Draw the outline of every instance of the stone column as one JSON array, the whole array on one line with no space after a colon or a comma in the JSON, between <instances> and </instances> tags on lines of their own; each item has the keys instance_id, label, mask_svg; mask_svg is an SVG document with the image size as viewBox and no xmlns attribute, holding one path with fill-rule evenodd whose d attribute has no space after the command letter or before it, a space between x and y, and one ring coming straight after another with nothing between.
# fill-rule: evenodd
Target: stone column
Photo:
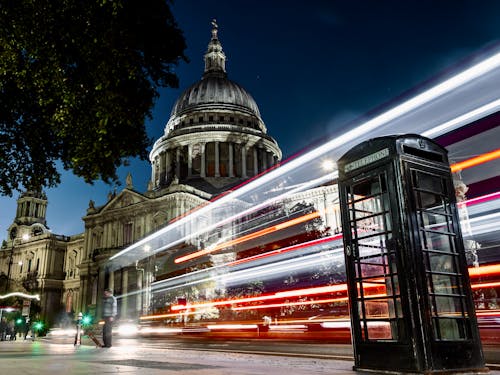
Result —
<instances>
[{"instance_id":1,"label":"stone column","mask_svg":"<svg viewBox=\"0 0 500 375\"><path fill-rule=\"evenodd\" d=\"M156 175L155 171L156 169L156 160L154 159L152 163L152 171L151 178L153 182L153 185L156 186L156 179L155 181Z\"/></svg>"},{"instance_id":2,"label":"stone column","mask_svg":"<svg viewBox=\"0 0 500 375\"><path fill-rule=\"evenodd\" d=\"M229 157L228 176L230 177L234 177L234 172L233 151L234 153L233 147L233 143L228 143L229 151Z\"/></svg>"},{"instance_id":3,"label":"stone column","mask_svg":"<svg viewBox=\"0 0 500 375\"><path fill-rule=\"evenodd\" d=\"M165 158L164 154L160 154L159 157L159 175L160 185L164 184L165 180L165 175L164 171L165 167Z\"/></svg>"},{"instance_id":4,"label":"stone column","mask_svg":"<svg viewBox=\"0 0 500 375\"><path fill-rule=\"evenodd\" d=\"M168 183L168 178L170 170L171 164L171 152L168 148L165 153L165 182Z\"/></svg>"},{"instance_id":5,"label":"stone column","mask_svg":"<svg viewBox=\"0 0 500 375\"><path fill-rule=\"evenodd\" d=\"M143 281L144 269L140 268L137 268L136 274L137 286L137 291L141 291L136 296L136 311L140 314L138 315L142 315L144 311L143 308L143 298L145 291L142 290Z\"/></svg>"},{"instance_id":6,"label":"stone column","mask_svg":"<svg viewBox=\"0 0 500 375\"><path fill-rule=\"evenodd\" d=\"M188 177L192 177L192 144L189 144L188 147Z\"/></svg>"},{"instance_id":7,"label":"stone column","mask_svg":"<svg viewBox=\"0 0 500 375\"><path fill-rule=\"evenodd\" d=\"M262 160L263 166L263 170L267 170L268 168L268 154L267 150L263 149L261 149Z\"/></svg>"},{"instance_id":8,"label":"stone column","mask_svg":"<svg viewBox=\"0 0 500 375\"><path fill-rule=\"evenodd\" d=\"M242 178L246 178L247 177L246 162L247 150L245 145L243 143L241 149L242 168Z\"/></svg>"},{"instance_id":9,"label":"stone column","mask_svg":"<svg viewBox=\"0 0 500 375\"><path fill-rule=\"evenodd\" d=\"M128 269L124 268L122 272L122 282L121 280L122 287L122 296L121 301L120 316L122 319L126 317L128 317L128 296L126 296L128 292Z\"/></svg>"},{"instance_id":10,"label":"stone column","mask_svg":"<svg viewBox=\"0 0 500 375\"><path fill-rule=\"evenodd\" d=\"M200 173L200 177L206 177L205 152L205 148L206 144L202 142L200 151L201 155L201 164L200 169L201 169Z\"/></svg>"},{"instance_id":11,"label":"stone column","mask_svg":"<svg viewBox=\"0 0 500 375\"><path fill-rule=\"evenodd\" d=\"M179 177L180 179L180 147L176 148L176 168L175 173L178 179Z\"/></svg>"},{"instance_id":12,"label":"stone column","mask_svg":"<svg viewBox=\"0 0 500 375\"><path fill-rule=\"evenodd\" d=\"M215 172L214 176L216 177L220 177L220 164L219 151L219 142L217 141L214 142L215 156Z\"/></svg>"},{"instance_id":13,"label":"stone column","mask_svg":"<svg viewBox=\"0 0 500 375\"><path fill-rule=\"evenodd\" d=\"M112 289L114 292L114 271L109 271L108 278L108 285L107 287Z\"/></svg>"},{"instance_id":14,"label":"stone column","mask_svg":"<svg viewBox=\"0 0 500 375\"><path fill-rule=\"evenodd\" d=\"M257 151L257 147L254 147L253 150L254 168L254 175L257 175L259 173L258 158Z\"/></svg>"}]
</instances>

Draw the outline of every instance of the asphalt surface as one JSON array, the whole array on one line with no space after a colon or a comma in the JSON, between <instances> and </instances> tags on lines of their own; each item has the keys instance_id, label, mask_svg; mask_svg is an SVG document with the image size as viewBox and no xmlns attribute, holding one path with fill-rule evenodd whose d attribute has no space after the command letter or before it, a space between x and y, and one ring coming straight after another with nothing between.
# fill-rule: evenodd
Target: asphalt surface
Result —
<instances>
[{"instance_id":1,"label":"asphalt surface","mask_svg":"<svg viewBox=\"0 0 500 375\"><path fill-rule=\"evenodd\" d=\"M0 363L1 373L18 375L23 374L43 375L105 373L217 375L233 374L238 375L252 374L283 375L353 374L352 348L348 345L309 342L245 340L208 340L178 337L151 339L138 339L114 338L113 348L97 348L87 337L83 337L82 345L74 346L72 338L65 337L57 338L37 338L34 342L21 340L10 342L0 342ZM493 358L498 362L500 347L496 346L485 346L486 358ZM500 374L500 365L490 363L491 374Z\"/></svg>"}]
</instances>

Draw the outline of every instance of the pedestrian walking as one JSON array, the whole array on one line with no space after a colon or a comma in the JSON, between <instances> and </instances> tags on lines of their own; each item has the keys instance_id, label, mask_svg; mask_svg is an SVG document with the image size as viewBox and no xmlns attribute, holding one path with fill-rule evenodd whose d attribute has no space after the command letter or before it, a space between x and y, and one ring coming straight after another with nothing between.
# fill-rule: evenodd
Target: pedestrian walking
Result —
<instances>
[{"instance_id":1,"label":"pedestrian walking","mask_svg":"<svg viewBox=\"0 0 500 375\"><path fill-rule=\"evenodd\" d=\"M0 340L5 342L7 333L8 328L8 324L5 317L2 317L0 321Z\"/></svg>"},{"instance_id":2,"label":"pedestrian walking","mask_svg":"<svg viewBox=\"0 0 500 375\"><path fill-rule=\"evenodd\" d=\"M108 348L112 346L112 325L115 318L117 314L117 301L113 294L112 289L108 288L104 290L103 307L103 311L102 316L104 320L103 333L103 346Z\"/></svg>"},{"instance_id":3,"label":"pedestrian walking","mask_svg":"<svg viewBox=\"0 0 500 375\"><path fill-rule=\"evenodd\" d=\"M13 341L17 339L17 327L15 323L16 322L11 322L11 333L10 340Z\"/></svg>"}]
</instances>

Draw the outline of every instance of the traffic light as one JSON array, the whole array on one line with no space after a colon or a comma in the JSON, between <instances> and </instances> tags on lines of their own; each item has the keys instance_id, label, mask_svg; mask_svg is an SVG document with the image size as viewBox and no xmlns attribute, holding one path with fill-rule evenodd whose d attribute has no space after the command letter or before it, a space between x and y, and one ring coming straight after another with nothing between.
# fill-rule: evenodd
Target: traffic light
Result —
<instances>
[{"instance_id":1,"label":"traffic light","mask_svg":"<svg viewBox=\"0 0 500 375\"><path fill-rule=\"evenodd\" d=\"M23 318L20 318L16 319L15 323L16 325L20 325L24 323L24 319Z\"/></svg>"},{"instance_id":2,"label":"traffic light","mask_svg":"<svg viewBox=\"0 0 500 375\"><path fill-rule=\"evenodd\" d=\"M92 323L92 316L88 315L84 315L82 319L82 324L84 325L88 325Z\"/></svg>"},{"instance_id":3,"label":"traffic light","mask_svg":"<svg viewBox=\"0 0 500 375\"><path fill-rule=\"evenodd\" d=\"M38 321L34 323L34 326L33 326L36 331L40 331L43 327L43 322L39 321Z\"/></svg>"}]
</instances>

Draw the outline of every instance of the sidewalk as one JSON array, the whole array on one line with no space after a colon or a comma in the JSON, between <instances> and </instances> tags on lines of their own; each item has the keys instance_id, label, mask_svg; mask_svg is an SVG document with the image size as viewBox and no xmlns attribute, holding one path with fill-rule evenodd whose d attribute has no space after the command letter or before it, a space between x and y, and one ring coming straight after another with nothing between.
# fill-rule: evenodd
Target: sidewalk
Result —
<instances>
[{"instance_id":1,"label":"sidewalk","mask_svg":"<svg viewBox=\"0 0 500 375\"><path fill-rule=\"evenodd\" d=\"M0 367L2 373L20 375L56 375L122 373L137 374L228 375L300 375L353 374L351 361L248 354L228 353L187 350L157 349L149 347L119 346L106 349L89 346L74 346L70 344L56 344L41 340L32 342L19 340L11 342L0 342ZM500 371L491 371L491 375L500 375Z\"/></svg>"},{"instance_id":2,"label":"sidewalk","mask_svg":"<svg viewBox=\"0 0 500 375\"><path fill-rule=\"evenodd\" d=\"M0 342L0 363L1 373L20 375L57 375L118 373L139 374L226 375L296 375L355 374L351 369L353 363L346 361L296 358L274 356L208 352L189 350L171 350L126 346L119 346L106 349L89 346L83 346L75 347L69 344L54 344L43 340L35 341L18 341L9 342Z\"/></svg>"}]
</instances>

